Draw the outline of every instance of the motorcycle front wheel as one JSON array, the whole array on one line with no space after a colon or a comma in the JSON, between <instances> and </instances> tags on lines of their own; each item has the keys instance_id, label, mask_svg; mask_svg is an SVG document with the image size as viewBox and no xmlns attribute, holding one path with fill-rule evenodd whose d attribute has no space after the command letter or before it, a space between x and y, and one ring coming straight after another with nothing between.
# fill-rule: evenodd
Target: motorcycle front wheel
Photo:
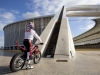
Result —
<instances>
[{"instance_id":1,"label":"motorcycle front wheel","mask_svg":"<svg viewBox=\"0 0 100 75\"><path fill-rule=\"evenodd\" d=\"M33 60L34 64L38 64L40 62L41 56L41 52L40 51L34 56Z\"/></svg>"}]
</instances>

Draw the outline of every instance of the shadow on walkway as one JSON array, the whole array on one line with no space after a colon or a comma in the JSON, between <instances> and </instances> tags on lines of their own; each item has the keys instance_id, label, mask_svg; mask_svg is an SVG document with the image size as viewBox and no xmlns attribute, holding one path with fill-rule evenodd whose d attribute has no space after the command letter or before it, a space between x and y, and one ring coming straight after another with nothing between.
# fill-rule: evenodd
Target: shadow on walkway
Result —
<instances>
[{"instance_id":1,"label":"shadow on walkway","mask_svg":"<svg viewBox=\"0 0 100 75\"><path fill-rule=\"evenodd\" d=\"M0 75L12 73L12 71L11 71L9 66L0 66Z\"/></svg>"}]
</instances>

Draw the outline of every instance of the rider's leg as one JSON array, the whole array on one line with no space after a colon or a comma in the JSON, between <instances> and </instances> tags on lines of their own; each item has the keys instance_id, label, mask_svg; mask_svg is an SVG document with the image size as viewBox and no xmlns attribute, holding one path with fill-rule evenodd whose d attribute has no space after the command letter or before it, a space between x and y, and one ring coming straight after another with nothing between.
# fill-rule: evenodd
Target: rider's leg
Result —
<instances>
[{"instance_id":1,"label":"rider's leg","mask_svg":"<svg viewBox=\"0 0 100 75\"><path fill-rule=\"evenodd\" d=\"M29 45L30 43L29 47L30 46L27 53L28 58L27 56L28 61L26 62L28 62L28 66L26 67L30 68L34 68L32 67L34 66L30 65L30 59L29 59L31 47L32 47L32 40L29 40Z\"/></svg>"},{"instance_id":2,"label":"rider's leg","mask_svg":"<svg viewBox=\"0 0 100 75\"><path fill-rule=\"evenodd\" d=\"M30 63L29 55L30 57L30 52L27 52L27 58L26 65L26 69L33 68L32 64L31 66Z\"/></svg>"},{"instance_id":3,"label":"rider's leg","mask_svg":"<svg viewBox=\"0 0 100 75\"><path fill-rule=\"evenodd\" d=\"M26 69L31 68L33 68L33 66L30 66L30 62L29 58L30 54L30 43L28 39L27 41L23 42L25 47L26 47L27 51L27 55L26 62Z\"/></svg>"},{"instance_id":4,"label":"rider's leg","mask_svg":"<svg viewBox=\"0 0 100 75\"><path fill-rule=\"evenodd\" d=\"M24 39L23 43L27 50L27 56L26 60L30 60L29 59L30 51L29 53L30 49L30 44L28 39Z\"/></svg>"},{"instance_id":5,"label":"rider's leg","mask_svg":"<svg viewBox=\"0 0 100 75\"><path fill-rule=\"evenodd\" d=\"M26 60L29 60L30 52L27 52L27 56Z\"/></svg>"},{"instance_id":6,"label":"rider's leg","mask_svg":"<svg viewBox=\"0 0 100 75\"><path fill-rule=\"evenodd\" d=\"M27 59L26 64L26 69L33 68L33 67L34 66L30 65L30 61L31 60Z\"/></svg>"}]
</instances>

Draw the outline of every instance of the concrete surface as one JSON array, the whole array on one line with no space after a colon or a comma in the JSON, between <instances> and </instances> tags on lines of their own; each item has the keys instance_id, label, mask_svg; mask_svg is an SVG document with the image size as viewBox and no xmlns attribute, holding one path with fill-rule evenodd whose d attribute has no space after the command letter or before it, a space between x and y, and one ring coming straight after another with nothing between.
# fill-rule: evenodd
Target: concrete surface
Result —
<instances>
[{"instance_id":1,"label":"concrete surface","mask_svg":"<svg viewBox=\"0 0 100 75\"><path fill-rule=\"evenodd\" d=\"M100 75L100 51L77 51L74 57L71 57L71 58L67 56L59 56L55 58L42 58L39 64L34 64L33 63L34 67L33 69L26 70L25 67L21 70L17 72L14 72L14 73L10 71L9 67L9 63L11 59L12 55L16 54L15 53L7 52L3 52L3 57L1 52L0 50L0 58L2 58L2 62L0 59L0 75ZM58 60L66 60L69 62L55 62Z\"/></svg>"},{"instance_id":2,"label":"concrete surface","mask_svg":"<svg viewBox=\"0 0 100 75\"><path fill-rule=\"evenodd\" d=\"M66 11L69 11L69 12L66 13L66 15L67 17L75 17L76 16L76 17L79 17L80 16L82 17L83 16L83 17L93 17L94 16L94 17L99 17L100 16L100 5L77 5L77 6L73 6L73 7L66 8ZM82 12L76 12L76 11L82 11ZM70 12L70 11L72 11Z\"/></svg>"}]
</instances>

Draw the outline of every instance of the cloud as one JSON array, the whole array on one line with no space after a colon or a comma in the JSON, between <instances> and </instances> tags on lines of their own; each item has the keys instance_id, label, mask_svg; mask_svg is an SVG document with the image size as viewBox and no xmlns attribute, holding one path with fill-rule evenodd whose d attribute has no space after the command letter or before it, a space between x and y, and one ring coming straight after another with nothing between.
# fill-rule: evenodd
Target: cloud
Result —
<instances>
[{"instance_id":1,"label":"cloud","mask_svg":"<svg viewBox=\"0 0 100 75\"><path fill-rule=\"evenodd\" d=\"M90 21L88 20L85 24L80 26L79 29L81 30L85 30L86 31L94 27L95 23L96 22Z\"/></svg>"},{"instance_id":2,"label":"cloud","mask_svg":"<svg viewBox=\"0 0 100 75\"><path fill-rule=\"evenodd\" d=\"M87 24L86 30L90 30L89 29L93 28L94 25L93 24L89 24L88 26Z\"/></svg>"},{"instance_id":3,"label":"cloud","mask_svg":"<svg viewBox=\"0 0 100 75\"><path fill-rule=\"evenodd\" d=\"M90 5L97 4L95 5L100 4L100 0L90 0L92 1L88 0L44 0L46 1L40 0L31 0L27 3L26 4L30 10L36 11L40 13L39 14L43 15L52 14L56 13L61 6L66 5L64 6L69 7L77 5Z\"/></svg>"},{"instance_id":4,"label":"cloud","mask_svg":"<svg viewBox=\"0 0 100 75\"><path fill-rule=\"evenodd\" d=\"M13 13L18 14L19 14L19 11L15 10L11 10Z\"/></svg>"},{"instance_id":5,"label":"cloud","mask_svg":"<svg viewBox=\"0 0 100 75\"><path fill-rule=\"evenodd\" d=\"M14 11L13 9L13 12L11 11L8 12L6 9L1 8L0 11L0 31L2 31L4 26L15 21L16 18L14 13L13 14Z\"/></svg>"},{"instance_id":6,"label":"cloud","mask_svg":"<svg viewBox=\"0 0 100 75\"><path fill-rule=\"evenodd\" d=\"M56 11L57 13L57 10L60 8L58 7L62 7L60 6L66 3L66 0L44 0L46 1L40 0L29 0L31 1L27 3L28 8L29 8L34 11L34 10L38 12L42 15L47 15L51 13L52 14L53 12L53 15Z\"/></svg>"},{"instance_id":7,"label":"cloud","mask_svg":"<svg viewBox=\"0 0 100 75\"><path fill-rule=\"evenodd\" d=\"M34 12L28 12L21 15L25 18L31 18L36 17L41 15L36 11Z\"/></svg>"},{"instance_id":8,"label":"cloud","mask_svg":"<svg viewBox=\"0 0 100 75\"><path fill-rule=\"evenodd\" d=\"M0 8L0 32L2 35L3 31L3 27L8 24L14 22L16 19L16 14L20 13L19 12L15 10L7 10L3 8ZM4 36L0 35L0 46L4 46Z\"/></svg>"},{"instance_id":9,"label":"cloud","mask_svg":"<svg viewBox=\"0 0 100 75\"><path fill-rule=\"evenodd\" d=\"M77 20L78 18L78 22L80 22L84 20L85 21L91 20L92 19L96 19L96 17L78 17Z\"/></svg>"},{"instance_id":10,"label":"cloud","mask_svg":"<svg viewBox=\"0 0 100 75\"><path fill-rule=\"evenodd\" d=\"M79 28L82 30L88 30L92 28L93 28L94 25L92 24L90 24L85 27L84 28L83 26Z\"/></svg>"},{"instance_id":11,"label":"cloud","mask_svg":"<svg viewBox=\"0 0 100 75\"><path fill-rule=\"evenodd\" d=\"M5 12L1 14L0 17L1 18L9 20L9 19L14 20L15 18L13 13L9 12Z\"/></svg>"},{"instance_id":12,"label":"cloud","mask_svg":"<svg viewBox=\"0 0 100 75\"><path fill-rule=\"evenodd\" d=\"M1 21L0 22L0 31L2 31L4 26L6 25Z\"/></svg>"}]
</instances>

